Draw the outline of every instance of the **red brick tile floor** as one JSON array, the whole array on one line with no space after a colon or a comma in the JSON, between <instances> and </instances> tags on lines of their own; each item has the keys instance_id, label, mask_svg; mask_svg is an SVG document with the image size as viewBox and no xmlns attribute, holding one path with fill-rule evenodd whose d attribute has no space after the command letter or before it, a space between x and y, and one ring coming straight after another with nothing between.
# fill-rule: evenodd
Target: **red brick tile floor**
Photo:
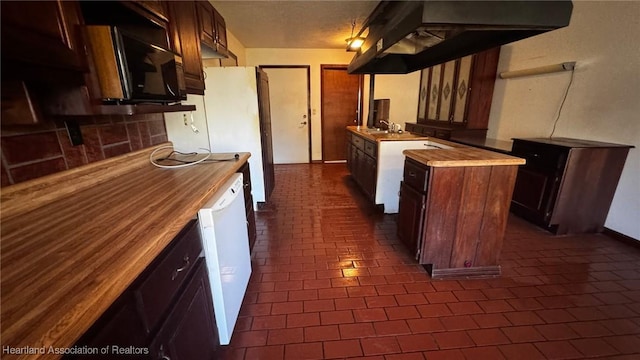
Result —
<instances>
[{"instance_id":1,"label":"red brick tile floor","mask_svg":"<svg viewBox=\"0 0 640 360\"><path fill-rule=\"evenodd\" d=\"M276 186L270 202L263 211L257 212L258 239L253 250L253 272L231 343L222 349L220 359L357 359L380 360L459 359L640 359L640 251L603 235L555 236L515 216L510 216L500 262L503 270L502 277L467 280L432 280L421 265L417 265L396 235L396 215L384 215L374 209L357 189L343 164L276 165Z\"/></svg>"}]
</instances>

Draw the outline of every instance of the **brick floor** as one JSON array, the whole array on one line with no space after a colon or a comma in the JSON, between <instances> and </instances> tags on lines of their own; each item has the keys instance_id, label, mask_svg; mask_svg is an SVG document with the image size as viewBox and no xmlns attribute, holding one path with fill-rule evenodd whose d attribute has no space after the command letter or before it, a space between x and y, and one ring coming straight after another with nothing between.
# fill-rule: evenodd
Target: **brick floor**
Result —
<instances>
[{"instance_id":1,"label":"brick floor","mask_svg":"<svg viewBox=\"0 0 640 360\"><path fill-rule=\"evenodd\" d=\"M470 280L432 280L422 267L417 265L396 235L396 215L383 215L366 202L351 180L344 164L276 165L276 187L267 208L256 213L258 237L253 253L253 273L231 344L221 350L221 359L427 359L581 359L585 358L640 359L640 251L602 235L566 236L556 237L514 216L510 216L501 257L502 277Z\"/></svg>"}]
</instances>

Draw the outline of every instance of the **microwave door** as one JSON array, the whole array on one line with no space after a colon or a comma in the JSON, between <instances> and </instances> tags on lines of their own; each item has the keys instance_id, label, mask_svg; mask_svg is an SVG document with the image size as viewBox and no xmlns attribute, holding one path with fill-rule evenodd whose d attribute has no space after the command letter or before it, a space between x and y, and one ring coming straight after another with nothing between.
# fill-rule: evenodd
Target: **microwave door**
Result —
<instances>
[{"instance_id":1,"label":"microwave door","mask_svg":"<svg viewBox=\"0 0 640 360\"><path fill-rule=\"evenodd\" d=\"M114 36L114 40L117 44L115 47L118 61L117 61L119 69L120 81L122 88L124 96L123 95L124 100L131 99L133 96L133 92L130 85L132 84L131 72L129 71L129 67L127 61L127 56L130 51L131 47L130 41L125 41L125 39L120 32L117 27L113 27Z\"/></svg>"}]
</instances>

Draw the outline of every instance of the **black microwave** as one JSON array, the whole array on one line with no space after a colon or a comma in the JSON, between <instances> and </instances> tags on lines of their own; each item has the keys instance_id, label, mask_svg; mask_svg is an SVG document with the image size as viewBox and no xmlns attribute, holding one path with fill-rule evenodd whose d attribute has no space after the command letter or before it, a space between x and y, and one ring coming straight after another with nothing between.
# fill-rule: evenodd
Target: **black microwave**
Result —
<instances>
[{"instance_id":1,"label":"black microwave","mask_svg":"<svg viewBox=\"0 0 640 360\"><path fill-rule=\"evenodd\" d=\"M181 57L171 51L139 39L134 35L115 26L99 25L90 25L85 27L85 32L90 47L103 100L121 103L131 103L150 102L169 103L186 99L186 89Z\"/></svg>"}]
</instances>

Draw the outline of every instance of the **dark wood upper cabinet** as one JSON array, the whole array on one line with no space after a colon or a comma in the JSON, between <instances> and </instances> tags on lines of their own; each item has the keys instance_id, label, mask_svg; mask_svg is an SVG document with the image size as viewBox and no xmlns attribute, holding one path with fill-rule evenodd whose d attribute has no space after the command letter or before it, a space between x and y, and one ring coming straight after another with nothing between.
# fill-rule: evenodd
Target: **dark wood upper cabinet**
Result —
<instances>
[{"instance_id":1,"label":"dark wood upper cabinet","mask_svg":"<svg viewBox=\"0 0 640 360\"><path fill-rule=\"evenodd\" d=\"M226 23L224 19L212 5L207 1L197 1L197 10L200 33L201 47L203 58L227 58L228 56L226 29Z\"/></svg>"},{"instance_id":2,"label":"dark wood upper cabinet","mask_svg":"<svg viewBox=\"0 0 640 360\"><path fill-rule=\"evenodd\" d=\"M211 48L215 48L216 37L215 26L214 24L215 20L214 9L209 2L199 1L197 3L197 8L198 20L200 32L200 38L203 43Z\"/></svg>"},{"instance_id":3,"label":"dark wood upper cabinet","mask_svg":"<svg viewBox=\"0 0 640 360\"><path fill-rule=\"evenodd\" d=\"M78 27L83 21L79 6L77 1L59 1L1 1L1 35L3 68L6 68L5 60L12 60L52 68L77 71L87 71L87 67L84 49L78 40ZM3 71L2 77L4 78L11 72Z\"/></svg>"},{"instance_id":4,"label":"dark wood upper cabinet","mask_svg":"<svg viewBox=\"0 0 640 360\"><path fill-rule=\"evenodd\" d=\"M226 23L223 17L214 9L214 21L215 19L214 26L215 24L216 41L218 45L224 47L226 50L228 47L226 31Z\"/></svg>"},{"instance_id":5,"label":"dark wood upper cabinet","mask_svg":"<svg viewBox=\"0 0 640 360\"><path fill-rule=\"evenodd\" d=\"M200 42L200 31L198 19L196 1L182 1L178 2L168 2L170 39L173 41L172 48L182 56L187 93L203 95L205 87Z\"/></svg>"},{"instance_id":6,"label":"dark wood upper cabinet","mask_svg":"<svg viewBox=\"0 0 640 360\"><path fill-rule=\"evenodd\" d=\"M421 70L417 123L406 123L406 130L415 133L447 139L456 135L482 137L486 135L499 57L500 48L493 48L488 50Z\"/></svg>"},{"instance_id":7,"label":"dark wood upper cabinet","mask_svg":"<svg viewBox=\"0 0 640 360\"><path fill-rule=\"evenodd\" d=\"M137 1L132 1L133 3L154 15L164 21L168 21L167 1L151 0L135 0Z\"/></svg>"}]
</instances>

